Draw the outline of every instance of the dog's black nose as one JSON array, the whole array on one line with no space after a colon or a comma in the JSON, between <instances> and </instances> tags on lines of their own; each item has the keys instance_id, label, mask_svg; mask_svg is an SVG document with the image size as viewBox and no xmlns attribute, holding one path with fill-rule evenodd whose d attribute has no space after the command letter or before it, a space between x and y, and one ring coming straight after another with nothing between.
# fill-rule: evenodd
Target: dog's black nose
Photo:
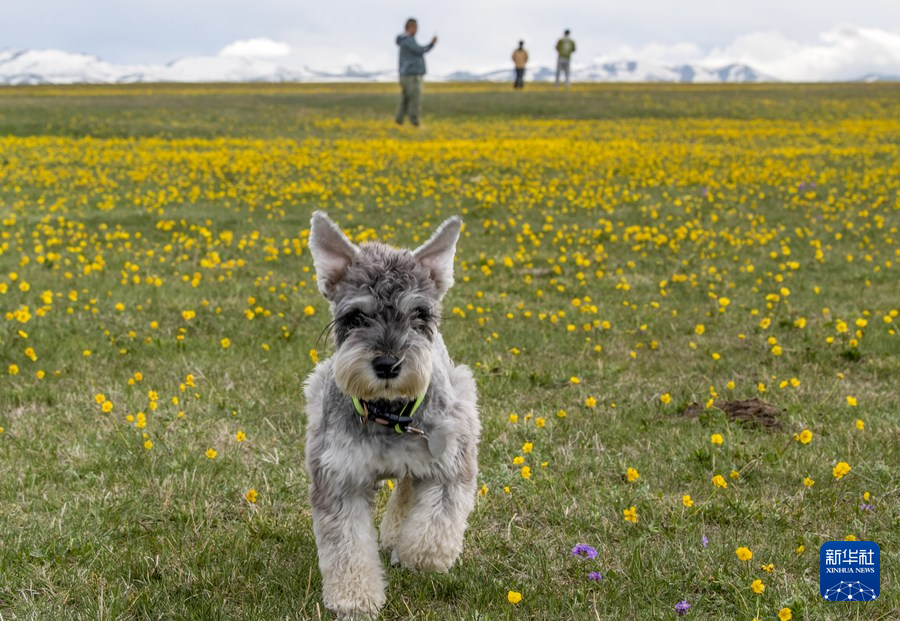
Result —
<instances>
[{"instance_id":1,"label":"dog's black nose","mask_svg":"<svg viewBox=\"0 0 900 621\"><path fill-rule=\"evenodd\" d=\"M395 378L399 375L401 366L401 361L394 357L390 356L380 356L375 358L372 363L376 376L381 379L391 379Z\"/></svg>"}]
</instances>

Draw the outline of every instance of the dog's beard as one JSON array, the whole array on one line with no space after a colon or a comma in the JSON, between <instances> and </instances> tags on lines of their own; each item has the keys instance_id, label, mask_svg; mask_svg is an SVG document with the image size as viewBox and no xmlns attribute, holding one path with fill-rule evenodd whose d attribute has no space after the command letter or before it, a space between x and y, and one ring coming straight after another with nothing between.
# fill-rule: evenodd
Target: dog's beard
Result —
<instances>
[{"instance_id":1,"label":"dog's beard","mask_svg":"<svg viewBox=\"0 0 900 621\"><path fill-rule=\"evenodd\" d=\"M346 395L367 401L400 399L413 400L425 393L431 381L432 367L432 358L428 348L419 346L410 347L403 351L401 368L398 377L391 379L378 378L372 365L372 360L380 354L371 351L361 343L348 340L339 347L333 358L333 367L338 388Z\"/></svg>"}]
</instances>

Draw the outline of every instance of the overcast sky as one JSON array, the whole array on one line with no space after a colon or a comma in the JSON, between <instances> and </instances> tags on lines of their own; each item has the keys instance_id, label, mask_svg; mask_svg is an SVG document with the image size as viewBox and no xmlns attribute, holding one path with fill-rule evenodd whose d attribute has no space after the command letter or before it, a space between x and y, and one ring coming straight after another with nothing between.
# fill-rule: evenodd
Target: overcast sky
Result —
<instances>
[{"instance_id":1,"label":"overcast sky","mask_svg":"<svg viewBox=\"0 0 900 621\"><path fill-rule=\"evenodd\" d=\"M5 2L0 21L0 49L54 49L91 54L113 63L158 64L189 56L215 56L223 53L275 57L283 66L335 70L354 64L373 70L396 66L395 38L409 15L419 18L419 41L425 43L435 33L440 43L427 58L430 73L446 73L456 70L484 70L505 67L518 39L525 39L534 66L554 64L554 44L564 28L570 28L578 47L573 63L627 59L645 59L666 62L745 63L781 79L846 79L872 72L900 76L900 0L637 0L614 2L606 0L453 0L441 3L386 0L309 1L305 0L10 0Z\"/></svg>"}]
</instances>

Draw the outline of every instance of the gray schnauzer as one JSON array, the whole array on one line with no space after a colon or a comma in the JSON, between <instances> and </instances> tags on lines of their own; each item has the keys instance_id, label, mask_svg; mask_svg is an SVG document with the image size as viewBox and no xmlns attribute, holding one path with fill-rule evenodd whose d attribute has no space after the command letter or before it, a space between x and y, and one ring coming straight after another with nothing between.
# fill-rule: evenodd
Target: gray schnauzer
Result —
<instances>
[{"instance_id":1,"label":"gray schnauzer","mask_svg":"<svg viewBox=\"0 0 900 621\"><path fill-rule=\"evenodd\" d=\"M312 215L309 243L320 291L329 302L333 318L334 356L318 364L305 385L308 421L305 463L311 477L310 502L326 607L343 619L375 615L385 603L385 581L373 519L374 495L382 479L398 478L380 526L381 547L390 550L391 562L415 570L447 572L461 553L465 529L476 498L477 448L480 433L475 384L470 368L453 364L440 334L441 300L453 283L453 261L462 221L456 217L446 220L426 243L414 251L397 249L376 242L354 245L323 212Z\"/></svg>"}]
</instances>

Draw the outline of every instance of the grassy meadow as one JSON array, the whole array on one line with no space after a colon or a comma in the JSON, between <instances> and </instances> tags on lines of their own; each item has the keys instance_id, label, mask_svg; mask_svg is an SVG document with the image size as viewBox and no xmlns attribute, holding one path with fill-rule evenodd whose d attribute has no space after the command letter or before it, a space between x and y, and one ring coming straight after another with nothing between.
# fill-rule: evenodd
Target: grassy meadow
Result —
<instances>
[{"instance_id":1,"label":"grassy meadow","mask_svg":"<svg viewBox=\"0 0 900 621\"><path fill-rule=\"evenodd\" d=\"M422 130L395 126L396 85L259 85L151 85L0 88L0 619L325 619L303 467L305 376L333 347L322 335L331 317L315 285L307 241L311 211L325 210L358 242L377 239L405 247L421 243L444 217L461 214L466 224L457 252L456 284L445 299L443 332L452 357L472 367L478 380L483 427L478 496L461 562L447 575L421 575L390 567L384 619L670 620L687 601L686 620L900 619L900 336L900 84L736 86L577 85L567 94L545 86L427 84ZM872 603L828 603L819 596L819 545L851 537L881 545L881 597ZM578 543L597 548L596 559L572 555ZM392 491L388 482L378 495L379 512Z\"/></svg>"}]
</instances>

